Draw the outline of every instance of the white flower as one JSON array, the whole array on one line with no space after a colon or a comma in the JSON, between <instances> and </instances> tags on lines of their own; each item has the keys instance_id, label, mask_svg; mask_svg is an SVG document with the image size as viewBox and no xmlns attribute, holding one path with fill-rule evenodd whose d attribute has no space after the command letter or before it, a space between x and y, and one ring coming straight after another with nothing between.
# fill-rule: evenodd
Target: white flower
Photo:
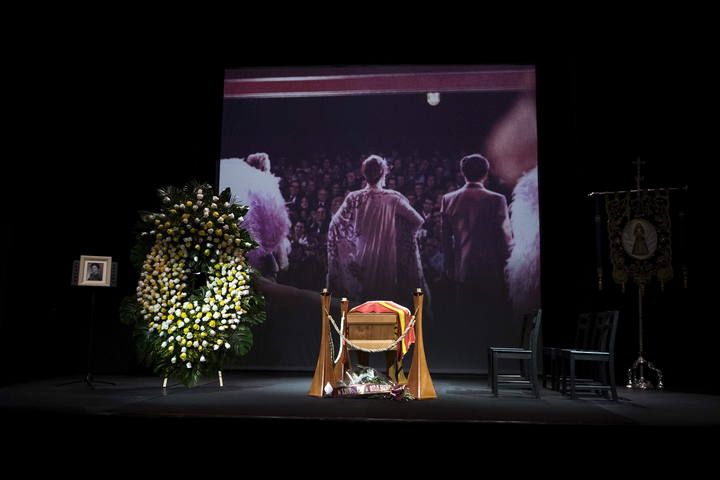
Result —
<instances>
[{"instance_id":1,"label":"white flower","mask_svg":"<svg viewBox=\"0 0 720 480\"><path fill-rule=\"evenodd\" d=\"M228 218L233 219L235 218L234 213L230 213L229 215L228 213Z\"/></svg>"},{"instance_id":2,"label":"white flower","mask_svg":"<svg viewBox=\"0 0 720 480\"><path fill-rule=\"evenodd\" d=\"M165 340L163 343L162 341L161 347L163 348L167 347L167 343Z\"/></svg>"},{"instance_id":3,"label":"white flower","mask_svg":"<svg viewBox=\"0 0 720 480\"><path fill-rule=\"evenodd\" d=\"M217 350L219 349L219 345L215 344L213 347L213 350Z\"/></svg>"},{"instance_id":4,"label":"white flower","mask_svg":"<svg viewBox=\"0 0 720 480\"><path fill-rule=\"evenodd\" d=\"M181 352L181 353L185 353L187 350L187 348L186 347L182 347Z\"/></svg>"},{"instance_id":5,"label":"white flower","mask_svg":"<svg viewBox=\"0 0 720 480\"><path fill-rule=\"evenodd\" d=\"M174 356L173 358L172 356L171 363L174 364L177 362L177 358Z\"/></svg>"},{"instance_id":6,"label":"white flower","mask_svg":"<svg viewBox=\"0 0 720 480\"><path fill-rule=\"evenodd\" d=\"M192 364L191 362L187 362L186 366L188 369L192 368Z\"/></svg>"},{"instance_id":7,"label":"white flower","mask_svg":"<svg viewBox=\"0 0 720 480\"><path fill-rule=\"evenodd\" d=\"M204 197L205 196L201 193L198 193L196 196L198 200L202 200Z\"/></svg>"},{"instance_id":8,"label":"white flower","mask_svg":"<svg viewBox=\"0 0 720 480\"><path fill-rule=\"evenodd\" d=\"M201 356L200 358L200 362L205 362L206 360L204 356Z\"/></svg>"}]
</instances>

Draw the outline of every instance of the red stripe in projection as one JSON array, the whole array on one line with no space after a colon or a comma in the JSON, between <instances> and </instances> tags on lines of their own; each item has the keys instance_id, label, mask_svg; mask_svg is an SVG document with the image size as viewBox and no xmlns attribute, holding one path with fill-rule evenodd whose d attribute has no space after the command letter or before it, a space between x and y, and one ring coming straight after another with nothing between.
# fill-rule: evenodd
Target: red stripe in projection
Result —
<instances>
[{"instance_id":1,"label":"red stripe in projection","mask_svg":"<svg viewBox=\"0 0 720 480\"><path fill-rule=\"evenodd\" d=\"M235 79L225 79L224 98L280 97L391 93L469 91L520 91L532 89L534 85L534 72L530 70L457 72L436 73L361 75L314 77L287 77Z\"/></svg>"}]
</instances>

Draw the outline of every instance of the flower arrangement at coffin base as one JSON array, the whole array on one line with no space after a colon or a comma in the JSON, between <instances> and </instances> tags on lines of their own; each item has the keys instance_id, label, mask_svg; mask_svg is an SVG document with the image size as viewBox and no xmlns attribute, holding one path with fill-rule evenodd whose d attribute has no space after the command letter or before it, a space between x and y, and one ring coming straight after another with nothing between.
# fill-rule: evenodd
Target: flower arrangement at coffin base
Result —
<instances>
[{"instance_id":1,"label":"flower arrangement at coffin base","mask_svg":"<svg viewBox=\"0 0 720 480\"><path fill-rule=\"evenodd\" d=\"M253 345L251 327L265 321L264 300L253 288L253 272L245 257L246 252L257 245L241 225L248 208L234 203L229 188L216 197L210 184L194 184L179 188L170 187L157 190L163 205L159 213L142 212L139 239L130 256L141 271L135 297L126 298L120 311L125 323L134 324L140 354L159 374L176 378L188 386L195 385L201 376L218 372L227 357L245 355Z\"/></svg>"}]
</instances>

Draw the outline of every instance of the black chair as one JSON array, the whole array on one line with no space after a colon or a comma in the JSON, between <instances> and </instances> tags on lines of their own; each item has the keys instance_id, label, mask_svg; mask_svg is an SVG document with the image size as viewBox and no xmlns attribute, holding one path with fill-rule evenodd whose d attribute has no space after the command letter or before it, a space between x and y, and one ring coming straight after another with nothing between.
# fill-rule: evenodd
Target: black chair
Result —
<instances>
[{"instance_id":1,"label":"black chair","mask_svg":"<svg viewBox=\"0 0 720 480\"><path fill-rule=\"evenodd\" d=\"M541 309L525 316L522 335L522 347L488 347L489 365L489 386L496 397L500 387L521 388L530 387L535 397L539 398L537 358L538 354L538 344L541 322ZM502 359L512 359L524 361L526 366L519 375L499 375L498 362Z\"/></svg>"},{"instance_id":2,"label":"black chair","mask_svg":"<svg viewBox=\"0 0 720 480\"><path fill-rule=\"evenodd\" d=\"M562 350L565 348L559 347L545 347L543 350L544 358L543 367L543 387L547 389L547 380L549 375L551 382L551 388L556 391L560 389ZM583 350L591 349L592 345L591 340L592 324L594 316L592 313L581 313L578 317L574 342L570 345L572 349Z\"/></svg>"},{"instance_id":3,"label":"black chair","mask_svg":"<svg viewBox=\"0 0 720 480\"><path fill-rule=\"evenodd\" d=\"M563 365L562 393L565 394L567 390L568 376L570 385L570 395L573 399L577 398L577 390L588 390L605 393L609 391L614 402L618 400L615 382L614 361L614 355L615 339L619 315L618 311L601 312L596 315L595 326L593 330L592 342L595 347L591 350L569 349L562 349ZM578 361L587 362L594 362L599 366L597 377L588 381L578 381L577 374L577 365Z\"/></svg>"}]
</instances>

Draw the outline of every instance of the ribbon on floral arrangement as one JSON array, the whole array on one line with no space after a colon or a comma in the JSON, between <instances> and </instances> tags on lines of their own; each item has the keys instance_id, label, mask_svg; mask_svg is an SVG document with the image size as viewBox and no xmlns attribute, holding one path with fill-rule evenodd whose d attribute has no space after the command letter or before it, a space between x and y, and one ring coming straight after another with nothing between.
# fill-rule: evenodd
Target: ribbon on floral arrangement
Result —
<instances>
[{"instance_id":1,"label":"ribbon on floral arrangement","mask_svg":"<svg viewBox=\"0 0 720 480\"><path fill-rule=\"evenodd\" d=\"M410 321L412 316L410 310L394 302L385 300L383 301L369 301L351 309L349 312L366 313L396 313L398 320L398 334L402 334ZM407 334L397 346L398 359L403 358L409 348L415 341L415 334L414 327L409 330Z\"/></svg>"}]
</instances>

